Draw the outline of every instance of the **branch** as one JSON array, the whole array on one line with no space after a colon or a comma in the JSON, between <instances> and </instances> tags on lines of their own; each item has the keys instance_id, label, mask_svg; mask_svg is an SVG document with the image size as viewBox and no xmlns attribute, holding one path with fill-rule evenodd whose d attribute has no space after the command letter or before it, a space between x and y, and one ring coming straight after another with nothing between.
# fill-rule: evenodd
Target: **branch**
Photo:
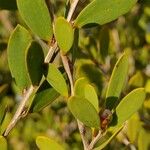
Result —
<instances>
[{"instance_id":1,"label":"branch","mask_svg":"<svg viewBox=\"0 0 150 150\"><path fill-rule=\"evenodd\" d=\"M71 88L71 95L73 96L74 95L73 80L71 72L68 61L67 57L61 54L61 58L66 72L68 76ZM82 123L78 120L77 121L77 122L79 130L83 144L84 148L84 150L89 150L87 149L88 147L88 142L86 138L85 139L84 131L84 127Z\"/></svg>"},{"instance_id":2,"label":"branch","mask_svg":"<svg viewBox=\"0 0 150 150\"><path fill-rule=\"evenodd\" d=\"M88 147L88 142L84 134L85 131L83 130L85 130L83 125L78 119L77 122L79 130L81 137L84 148L84 150L89 150Z\"/></svg>"},{"instance_id":3,"label":"branch","mask_svg":"<svg viewBox=\"0 0 150 150\"><path fill-rule=\"evenodd\" d=\"M73 0L73 2L71 4L69 12L68 11L67 21L70 22L74 12L79 1L80 0Z\"/></svg>"},{"instance_id":4,"label":"branch","mask_svg":"<svg viewBox=\"0 0 150 150\"><path fill-rule=\"evenodd\" d=\"M62 55L61 53L61 55L62 61L67 74L70 82L71 89L71 93L72 97L74 95L73 80L72 76L68 62L67 57ZM84 148L84 150L88 150L88 142L84 134L84 127L82 123L78 120L77 121L77 122L79 130L83 144ZM72 16L74 12L79 1L80 0L73 0L73 2L71 4L70 11L69 9L67 20L68 22L71 21Z\"/></svg>"},{"instance_id":5,"label":"branch","mask_svg":"<svg viewBox=\"0 0 150 150\"><path fill-rule=\"evenodd\" d=\"M88 150L92 150L94 146L102 136L102 134L100 130L98 134L94 139L93 139L88 148Z\"/></svg>"},{"instance_id":6,"label":"branch","mask_svg":"<svg viewBox=\"0 0 150 150\"><path fill-rule=\"evenodd\" d=\"M4 134L4 136L7 136L8 134L14 127L18 121L19 119L20 121L21 115L22 114L26 103L32 94L34 90L34 87L32 86L26 91L25 95L24 95L22 100L18 107L16 112L8 126Z\"/></svg>"},{"instance_id":7,"label":"branch","mask_svg":"<svg viewBox=\"0 0 150 150\"><path fill-rule=\"evenodd\" d=\"M65 56L61 54L61 57L64 67L69 79L71 90L71 95L73 96L74 95L74 91L73 80L71 72L68 61L67 56Z\"/></svg>"},{"instance_id":8,"label":"branch","mask_svg":"<svg viewBox=\"0 0 150 150\"><path fill-rule=\"evenodd\" d=\"M57 43L55 42L53 46L51 46L48 52L46 57L45 58L44 62L47 63L49 63L55 51L58 47L57 48Z\"/></svg>"}]
</instances>

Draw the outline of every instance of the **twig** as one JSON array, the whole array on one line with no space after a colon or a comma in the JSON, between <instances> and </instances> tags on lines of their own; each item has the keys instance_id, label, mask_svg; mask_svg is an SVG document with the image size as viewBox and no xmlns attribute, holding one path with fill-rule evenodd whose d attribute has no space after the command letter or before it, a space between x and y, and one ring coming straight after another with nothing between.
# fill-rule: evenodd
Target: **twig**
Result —
<instances>
[{"instance_id":1,"label":"twig","mask_svg":"<svg viewBox=\"0 0 150 150\"><path fill-rule=\"evenodd\" d=\"M16 112L8 126L4 134L4 136L7 136L8 134L14 127L18 121L19 119L20 121L21 115L22 113L25 105L28 100L32 94L34 90L34 87L32 86L26 91L25 95L24 95L22 100L20 104L19 103L19 107L18 107Z\"/></svg>"},{"instance_id":2,"label":"twig","mask_svg":"<svg viewBox=\"0 0 150 150\"><path fill-rule=\"evenodd\" d=\"M61 54L62 61L66 72L68 76L71 88L71 95L73 96L74 95L73 80L69 65L67 57ZM88 150L88 142L84 134L84 127L82 123L78 120L77 121L77 122L79 130L83 144L84 148L84 150Z\"/></svg>"},{"instance_id":3,"label":"twig","mask_svg":"<svg viewBox=\"0 0 150 150\"><path fill-rule=\"evenodd\" d=\"M71 87L71 94L74 95L73 82L73 81L70 69L67 58L66 57L66 56L61 55L62 61L64 65L64 67L66 71L67 72ZM77 121L78 126L82 141L83 142L84 150L88 150L88 142L84 134L84 127L82 123L78 120ZM73 0L73 3L72 1L70 9L68 13L67 19L68 23L71 19L74 12L79 1L80 0Z\"/></svg>"},{"instance_id":4,"label":"twig","mask_svg":"<svg viewBox=\"0 0 150 150\"><path fill-rule=\"evenodd\" d=\"M136 150L136 147L132 144L129 142L127 138L125 138L122 140L123 144L124 144L130 148L132 150Z\"/></svg>"},{"instance_id":5,"label":"twig","mask_svg":"<svg viewBox=\"0 0 150 150\"><path fill-rule=\"evenodd\" d=\"M102 132L100 130L98 134L94 139L93 139L88 148L88 150L92 150L94 146L102 136Z\"/></svg>"},{"instance_id":6,"label":"twig","mask_svg":"<svg viewBox=\"0 0 150 150\"><path fill-rule=\"evenodd\" d=\"M129 145L131 150L137 150L135 146L132 144Z\"/></svg>"},{"instance_id":7,"label":"twig","mask_svg":"<svg viewBox=\"0 0 150 150\"><path fill-rule=\"evenodd\" d=\"M85 139L84 131L85 133L84 128L84 127L82 123L81 123L78 119L77 122L79 130L81 137L84 148L84 150L89 150L88 147L88 142L86 138Z\"/></svg>"},{"instance_id":8,"label":"twig","mask_svg":"<svg viewBox=\"0 0 150 150\"><path fill-rule=\"evenodd\" d=\"M65 56L61 54L61 57L64 67L69 79L71 90L71 94L73 97L74 94L73 81L71 72L68 61L67 56Z\"/></svg>"},{"instance_id":9,"label":"twig","mask_svg":"<svg viewBox=\"0 0 150 150\"><path fill-rule=\"evenodd\" d=\"M79 1L80 0L73 0L73 2L71 4L70 9L68 13L67 19L68 23L71 19L75 10L77 5Z\"/></svg>"},{"instance_id":10,"label":"twig","mask_svg":"<svg viewBox=\"0 0 150 150\"><path fill-rule=\"evenodd\" d=\"M57 43L55 42L53 46L51 46L48 52L46 57L45 58L44 62L47 63L49 63L54 53L57 48Z\"/></svg>"}]
</instances>

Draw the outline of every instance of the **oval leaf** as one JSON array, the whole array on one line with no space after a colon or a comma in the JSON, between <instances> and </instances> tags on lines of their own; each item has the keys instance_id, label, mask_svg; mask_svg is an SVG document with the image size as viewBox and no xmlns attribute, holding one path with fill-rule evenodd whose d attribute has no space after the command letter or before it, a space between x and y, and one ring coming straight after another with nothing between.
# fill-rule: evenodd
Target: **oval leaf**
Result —
<instances>
[{"instance_id":1,"label":"oval leaf","mask_svg":"<svg viewBox=\"0 0 150 150\"><path fill-rule=\"evenodd\" d=\"M7 112L6 113L4 117L3 121L0 128L0 134L2 135L5 131L8 126L8 124L9 124L12 117L11 113Z\"/></svg>"},{"instance_id":2,"label":"oval leaf","mask_svg":"<svg viewBox=\"0 0 150 150\"><path fill-rule=\"evenodd\" d=\"M106 106L108 109L112 109L113 108L116 101L119 97L125 82L126 78L127 78L128 68L128 58L127 54L123 54L122 56L117 62L113 70L109 83L106 95Z\"/></svg>"},{"instance_id":3,"label":"oval leaf","mask_svg":"<svg viewBox=\"0 0 150 150\"><path fill-rule=\"evenodd\" d=\"M131 117L128 121L127 128L127 134L128 138L131 143L135 143L137 139L138 133L142 124L142 122L140 120L138 113L137 113ZM135 127L135 123L136 121L136 125Z\"/></svg>"},{"instance_id":4,"label":"oval leaf","mask_svg":"<svg viewBox=\"0 0 150 150\"><path fill-rule=\"evenodd\" d=\"M73 43L74 37L74 31L70 23L62 17L59 17L58 19L57 17L54 28L55 32L54 32L56 40L63 54L66 54L71 48Z\"/></svg>"},{"instance_id":5,"label":"oval leaf","mask_svg":"<svg viewBox=\"0 0 150 150\"><path fill-rule=\"evenodd\" d=\"M41 38L44 40L49 41L52 37L53 33L52 32L52 25L51 20L48 9L44 0L17 0L17 5L20 13L22 17L26 23L31 29L31 30Z\"/></svg>"},{"instance_id":6,"label":"oval leaf","mask_svg":"<svg viewBox=\"0 0 150 150\"><path fill-rule=\"evenodd\" d=\"M39 88L35 95L34 99L33 100L32 106L31 107L31 111L35 112L39 111L45 107L50 104L56 99L58 98L60 94L52 88L48 82L46 81L45 80Z\"/></svg>"},{"instance_id":7,"label":"oval leaf","mask_svg":"<svg viewBox=\"0 0 150 150\"><path fill-rule=\"evenodd\" d=\"M25 57L27 52L27 50L30 45L32 40L30 35L26 29L19 25L18 25L13 32L9 40L8 47L8 61L10 69L12 75L15 79L17 85L22 89L26 88L31 84L30 81L27 70Z\"/></svg>"},{"instance_id":8,"label":"oval leaf","mask_svg":"<svg viewBox=\"0 0 150 150\"><path fill-rule=\"evenodd\" d=\"M74 91L75 95L81 97L85 97L85 93L83 92L86 84L88 83L87 79L83 78L79 78L75 83L74 87Z\"/></svg>"},{"instance_id":9,"label":"oval leaf","mask_svg":"<svg viewBox=\"0 0 150 150\"><path fill-rule=\"evenodd\" d=\"M59 70L58 70L54 64L49 64L48 68L48 72L46 76L46 78L50 85L58 92L63 96L68 97L68 90L66 82L63 76Z\"/></svg>"},{"instance_id":10,"label":"oval leaf","mask_svg":"<svg viewBox=\"0 0 150 150\"><path fill-rule=\"evenodd\" d=\"M38 85L42 77L43 73L44 56L44 55L43 51L41 47L38 43L34 42L33 42L28 50L27 55L27 59L26 57L27 62L27 66L30 78L33 85Z\"/></svg>"},{"instance_id":11,"label":"oval leaf","mask_svg":"<svg viewBox=\"0 0 150 150\"><path fill-rule=\"evenodd\" d=\"M97 94L94 88L94 87L89 84L88 83L85 87L84 91L85 95L85 98L94 106L97 111L98 113L99 111L98 97Z\"/></svg>"},{"instance_id":12,"label":"oval leaf","mask_svg":"<svg viewBox=\"0 0 150 150\"><path fill-rule=\"evenodd\" d=\"M64 148L58 143L52 139L42 136L38 136L36 139L36 143L39 149L42 150L64 150Z\"/></svg>"},{"instance_id":13,"label":"oval leaf","mask_svg":"<svg viewBox=\"0 0 150 150\"><path fill-rule=\"evenodd\" d=\"M150 146L150 131L142 128L139 133L138 140L138 150L149 150Z\"/></svg>"},{"instance_id":14,"label":"oval leaf","mask_svg":"<svg viewBox=\"0 0 150 150\"><path fill-rule=\"evenodd\" d=\"M7 143L6 139L2 136L0 136L0 150L7 150Z\"/></svg>"},{"instance_id":15,"label":"oval leaf","mask_svg":"<svg viewBox=\"0 0 150 150\"><path fill-rule=\"evenodd\" d=\"M75 83L74 90L75 96L77 96L85 98L94 106L97 111L98 113L99 111L98 97L96 92L93 86L89 84L88 85L88 80L84 78L79 78Z\"/></svg>"},{"instance_id":16,"label":"oval leaf","mask_svg":"<svg viewBox=\"0 0 150 150\"><path fill-rule=\"evenodd\" d=\"M70 110L74 116L74 117L78 119L86 125L86 126L98 128L100 127L100 121L99 116L95 108L94 107L87 99L75 96L71 97L70 97L68 101L68 106Z\"/></svg>"},{"instance_id":17,"label":"oval leaf","mask_svg":"<svg viewBox=\"0 0 150 150\"><path fill-rule=\"evenodd\" d=\"M116 108L115 115L112 123L115 122L118 124L116 125L121 125L133 115L141 106L145 98L146 94L145 95L145 90L143 88L139 88L137 89L136 89L131 92L125 97L124 97Z\"/></svg>"},{"instance_id":18,"label":"oval leaf","mask_svg":"<svg viewBox=\"0 0 150 150\"><path fill-rule=\"evenodd\" d=\"M92 23L96 23L102 25L110 22L116 19L120 16L125 14L126 13L134 6L137 1L138 0L94 0L86 7L81 12L75 21L75 26L80 27L82 27L87 24Z\"/></svg>"},{"instance_id":19,"label":"oval leaf","mask_svg":"<svg viewBox=\"0 0 150 150\"><path fill-rule=\"evenodd\" d=\"M132 79L129 80L129 86L138 88L139 87L143 87L144 81L142 73L140 71L136 71L138 72L130 78Z\"/></svg>"}]
</instances>

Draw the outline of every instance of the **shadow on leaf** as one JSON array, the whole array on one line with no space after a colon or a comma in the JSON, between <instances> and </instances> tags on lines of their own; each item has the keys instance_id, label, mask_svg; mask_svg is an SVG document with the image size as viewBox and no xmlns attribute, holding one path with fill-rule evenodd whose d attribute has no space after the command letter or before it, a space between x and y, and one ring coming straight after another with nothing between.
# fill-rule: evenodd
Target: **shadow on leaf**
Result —
<instances>
[{"instance_id":1,"label":"shadow on leaf","mask_svg":"<svg viewBox=\"0 0 150 150\"><path fill-rule=\"evenodd\" d=\"M84 76L85 77L92 83L96 86L98 91L99 91L100 94L102 90L102 77L103 79L102 74L98 68L94 65L89 63L88 65L88 63L86 64L81 65L80 70L79 68L79 73L82 78Z\"/></svg>"},{"instance_id":2,"label":"shadow on leaf","mask_svg":"<svg viewBox=\"0 0 150 150\"><path fill-rule=\"evenodd\" d=\"M118 101L118 97L117 97L111 96L113 97L108 97L106 100L106 107L107 109L112 110L116 105Z\"/></svg>"}]
</instances>

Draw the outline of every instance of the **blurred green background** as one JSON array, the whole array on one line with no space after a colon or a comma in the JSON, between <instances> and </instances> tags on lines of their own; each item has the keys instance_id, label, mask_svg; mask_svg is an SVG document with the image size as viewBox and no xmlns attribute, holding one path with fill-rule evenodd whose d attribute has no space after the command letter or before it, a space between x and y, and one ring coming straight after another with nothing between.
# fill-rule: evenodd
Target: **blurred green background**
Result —
<instances>
[{"instance_id":1,"label":"blurred green background","mask_svg":"<svg viewBox=\"0 0 150 150\"><path fill-rule=\"evenodd\" d=\"M137 149L142 150L150 150L150 0L139 0L138 2L130 12L124 16L122 16L117 20L103 26L94 26L81 29L79 33L79 46L75 54L76 59L76 72L75 77L83 76L86 74L90 79L90 69L95 71L95 78L92 79L101 95L98 95L101 103L102 103L105 95L105 90L114 65L121 54L125 51L129 54L130 60L130 66L127 85L125 85L122 97L136 87L145 87L147 94L146 99L142 107L128 122L122 132L104 149L109 150L133 150ZM8 148L11 150L37 150L35 140L38 135L42 135L53 138L64 145L66 149L77 150L82 150L82 142L77 127L76 121L68 110L65 102L61 96L50 106L48 106L38 113L32 113L18 123L16 127L12 131L7 138L8 142ZM12 31L18 23L26 27L25 23L22 20L17 10L15 0L0 0L0 113L1 135L4 132L17 107L18 102L22 99L21 94L11 77L7 60L7 46L9 37ZM52 0L52 2L56 16L64 16L65 12L65 7L67 0ZM81 0L74 16L75 18L82 8L90 2L87 0ZM102 71L104 75L101 79L96 77L99 76L99 71ZM2 116L6 113L5 117Z\"/></svg>"}]
</instances>

